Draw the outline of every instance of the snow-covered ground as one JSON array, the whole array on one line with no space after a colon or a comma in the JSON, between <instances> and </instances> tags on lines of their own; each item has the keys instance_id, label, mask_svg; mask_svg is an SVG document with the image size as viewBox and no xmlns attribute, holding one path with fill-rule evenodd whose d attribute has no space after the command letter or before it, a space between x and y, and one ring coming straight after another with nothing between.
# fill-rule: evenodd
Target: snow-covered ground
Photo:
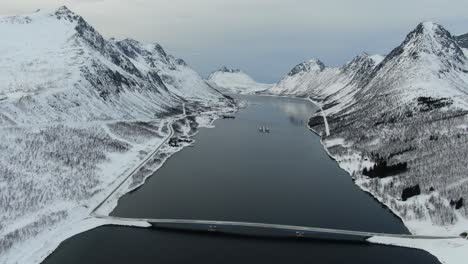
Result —
<instances>
[{"instance_id":1,"label":"snow-covered ground","mask_svg":"<svg viewBox=\"0 0 468 264\"><path fill-rule=\"evenodd\" d=\"M441 263L448 264L461 264L466 263L468 247L468 243L467 240L459 239L430 240L416 240L412 239L392 238L373 237L368 240L373 243L397 246L420 249L429 252L436 257Z\"/></svg>"},{"instance_id":2,"label":"snow-covered ground","mask_svg":"<svg viewBox=\"0 0 468 264\"><path fill-rule=\"evenodd\" d=\"M165 139L170 135L167 126L175 121L177 129L176 133L178 137L191 137L198 131L193 126L194 122L200 127L212 127L212 123L223 111L213 111L188 119L181 117L180 121L173 117L163 121L166 129L155 128L158 130L164 130L163 137L156 137L145 142L141 136L141 131L135 131L135 134L129 133L122 137L118 136L120 140L128 142L137 139L142 144L133 144L131 150L125 153L108 153L108 160L99 164L95 173L107 182L98 183L94 189L96 193L85 200L81 200L77 203L73 201L67 202L52 200L50 202L39 216L49 218L38 221L38 212L33 212L28 216L23 216L14 224L7 223L3 231L7 234L9 230L20 230L25 233L23 237L15 237L19 240L12 240L12 246L0 256L3 263L39 263L57 248L62 241L77 234L104 225L116 225L149 227L150 225L140 221L131 222L110 220L97 217L93 214L108 215L116 206L120 197L139 186L173 154L182 149L185 145L177 147L170 147ZM56 191L60 187L56 180L44 182L48 188ZM41 191L40 195L48 195L42 190L47 187L37 186L37 189ZM133 173L131 178L127 179L129 173L133 172L135 168L139 168ZM76 182L74 188L80 188L81 182ZM66 192L71 190L63 188L58 191ZM133 129L136 125L129 124ZM116 134L109 133L113 138ZM112 191L118 186L117 192ZM157 148L157 153L151 153ZM145 161L144 166L139 166ZM33 231L35 236L30 236ZM66 177L72 177L68 173ZM111 191L112 195L107 197ZM100 203L105 200L104 204Z\"/></svg>"},{"instance_id":3,"label":"snow-covered ground","mask_svg":"<svg viewBox=\"0 0 468 264\"><path fill-rule=\"evenodd\" d=\"M339 68L329 68L318 60L312 60L298 65L281 81L268 91L269 93L310 98L322 108L309 120L309 127L322 136L322 143L331 157L352 176L358 186L372 195L400 217L411 233L421 235L445 235L458 236L468 230L468 163L466 145L468 134L466 127L468 120L468 60L466 56L467 35L455 37L437 23L423 22L409 33L404 41L384 58L365 54L358 56L352 61ZM457 239L451 241L391 240L374 237L372 241L420 248L428 251L445 263L463 263L468 259L467 240Z\"/></svg>"},{"instance_id":4,"label":"snow-covered ground","mask_svg":"<svg viewBox=\"0 0 468 264\"><path fill-rule=\"evenodd\" d=\"M248 74L240 70L234 70L224 67L219 70L214 72L209 76L208 81L223 92L235 94L253 94L264 91L271 88L274 85L270 84L266 84L257 82L251 78Z\"/></svg>"},{"instance_id":5,"label":"snow-covered ground","mask_svg":"<svg viewBox=\"0 0 468 264\"><path fill-rule=\"evenodd\" d=\"M95 207L105 200L105 204L98 209L100 214L109 213L115 206L119 197L142 184L169 156L184 146L171 147L166 143L171 134L171 123L176 137L191 137L197 130L197 126L207 126L222 113L234 110L234 103L209 85L182 60L169 55L157 44L146 44L133 40L107 40L82 18L64 6L54 10L10 17L0 17L0 109L0 198L0 263L38 263L57 247L61 241L75 234L101 225L112 224L109 220L91 218ZM129 223L140 226L146 223Z\"/></svg>"},{"instance_id":6,"label":"snow-covered ground","mask_svg":"<svg viewBox=\"0 0 468 264\"><path fill-rule=\"evenodd\" d=\"M401 217L401 212L395 204L402 206L406 206L405 202L396 200L390 195L386 194L384 188L377 192L372 189L373 185L370 180L363 177L355 178L366 168L372 168L375 164L371 159L351 149L353 142L347 142L344 138L331 136L327 134L327 138L321 140L322 144L330 157L334 159L342 169L348 172L355 180L355 184L365 191L371 194L380 202L385 205L396 215L400 217L405 225L412 234L427 235L440 235L440 236L461 234L468 231L468 219L458 214L459 221L453 225L439 225L435 224L429 219L409 219L405 217ZM373 243L398 246L424 250L435 256L441 263L448 264L455 264L464 263L468 256L468 240L463 238L455 239L426 240L422 239L413 239L382 237L373 237L367 240ZM412 200L413 204L420 204L427 207L431 196L427 195L420 195ZM337 154L332 154L328 148L341 147L348 150ZM384 178L381 182L383 186L393 184L392 180ZM322 109L321 114L325 124L328 124L327 118ZM369 145L376 145L380 144L380 140L377 139ZM313 104L321 105L310 100ZM328 130L327 125L324 130Z\"/></svg>"}]
</instances>

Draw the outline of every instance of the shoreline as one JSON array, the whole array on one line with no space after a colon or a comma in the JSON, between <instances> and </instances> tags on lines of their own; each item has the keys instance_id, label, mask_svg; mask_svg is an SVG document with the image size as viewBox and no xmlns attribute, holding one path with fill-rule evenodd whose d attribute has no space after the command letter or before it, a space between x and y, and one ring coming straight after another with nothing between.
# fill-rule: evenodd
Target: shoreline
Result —
<instances>
[{"instance_id":1,"label":"shoreline","mask_svg":"<svg viewBox=\"0 0 468 264\"><path fill-rule=\"evenodd\" d=\"M118 226L137 227L142 227L146 228L152 226L148 223L140 221L132 222L101 218L94 214L98 211L100 212L99 216L107 216L117 207L119 199L125 195L141 187L146 181L150 177L160 168L164 165L167 160L175 154L191 144L183 144L176 148L163 149L171 136L170 132L157 146L150 146L157 149L157 150L144 157L139 159L138 164L125 168L121 174L125 174L113 180L113 183L104 188L114 190L110 193L102 194L95 198L91 199L91 206L75 205L69 208L69 215L56 226L42 232L33 239L17 245L5 257L5 261L10 261L14 263L41 263L59 247L64 242L74 236L102 226L114 225ZM188 137L192 138L199 133L199 128L212 128L214 122L220 118L223 114L237 111L239 107L225 107L207 111L194 116L200 122L197 131ZM132 175L137 172L146 167L149 160L162 151L166 154L165 158L154 168L149 168L150 172L140 181L133 187ZM186 118L188 116L180 117L174 117L166 118L161 122L167 122L169 126L180 119ZM110 165L116 165L120 160L113 160ZM130 176L125 172L131 171ZM122 182L118 179L125 177Z\"/></svg>"},{"instance_id":2,"label":"shoreline","mask_svg":"<svg viewBox=\"0 0 468 264\"><path fill-rule=\"evenodd\" d=\"M468 244L467 240L463 238L440 241L414 240L399 238L391 238L371 237L365 241L367 241L371 243L383 245L402 247L422 250L432 255L440 262L444 264L458 264L460 260L466 258L467 254L464 257L462 253L468 250ZM404 226L406 227L410 234L416 234L414 227L418 222L411 223L405 220L394 210L388 204L383 201L383 197L376 195L370 190L366 188L353 176L353 172L344 167L342 162L336 157L330 153L321 133L312 128L307 124L308 129L317 134L320 138L320 142L329 157L337 163L339 167L348 173L357 187L369 195L383 206L399 219ZM308 101L320 108L322 117L323 117L325 126L328 127L328 123L326 114L319 103L307 98ZM361 158L360 166L362 164L362 159L361 154L357 153ZM327 136L330 136L329 131L327 131Z\"/></svg>"}]
</instances>

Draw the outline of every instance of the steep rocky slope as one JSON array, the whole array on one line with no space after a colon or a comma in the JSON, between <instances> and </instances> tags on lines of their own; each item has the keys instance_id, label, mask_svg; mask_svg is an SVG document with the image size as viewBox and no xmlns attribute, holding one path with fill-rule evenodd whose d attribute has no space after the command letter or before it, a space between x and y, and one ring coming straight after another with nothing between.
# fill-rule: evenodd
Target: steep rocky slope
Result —
<instances>
[{"instance_id":1,"label":"steep rocky slope","mask_svg":"<svg viewBox=\"0 0 468 264\"><path fill-rule=\"evenodd\" d=\"M461 36L456 36L455 38L460 46L461 47L467 49L468 49L468 32L467 34L459 35Z\"/></svg>"},{"instance_id":2,"label":"steep rocky slope","mask_svg":"<svg viewBox=\"0 0 468 264\"><path fill-rule=\"evenodd\" d=\"M27 16L6 17L1 19L0 26L3 41L0 45L2 70L0 74L0 95L2 99L0 124L15 123L36 123L62 121L81 121L115 119L152 118L155 114L168 112L175 107L179 108L185 100L218 101L222 96L212 89L181 60L167 55L159 45L151 44L146 45L130 40L118 42L105 40L96 30L80 17L63 6L53 12L39 11ZM139 58L130 56L130 49L125 49L129 43L146 47L142 51L146 56L139 54Z\"/></svg>"},{"instance_id":3,"label":"steep rocky slope","mask_svg":"<svg viewBox=\"0 0 468 264\"><path fill-rule=\"evenodd\" d=\"M329 67L325 66L320 60L316 59L310 60L297 65L281 80L266 92L269 93L283 95L289 95L303 97L308 97L315 101L330 104L336 104L338 99L343 104L352 100L353 96L363 85L368 79L372 71L384 58L379 55L371 55L363 53L339 68Z\"/></svg>"},{"instance_id":4,"label":"steep rocky slope","mask_svg":"<svg viewBox=\"0 0 468 264\"><path fill-rule=\"evenodd\" d=\"M465 148L468 140L468 61L463 48L463 36L457 38L437 23L425 22L418 25L399 46L392 50L379 65L351 71L356 81L343 83L338 77L325 78L326 67L307 70L302 76L312 76L303 83L294 82L291 86L274 92L279 93L285 91L301 97L308 96L322 105L323 111L310 118L309 126L322 136L323 142L330 154L346 170L350 173L360 187L369 192L401 217L407 227L415 234L445 234L457 235L467 231L468 213L466 202L468 198L468 153ZM451 248L468 246L457 242L437 243L428 242L419 247L429 250L443 261L454 259ZM344 67L332 74L338 76L343 74ZM296 83L304 87L295 94ZM408 244L418 247L417 242Z\"/></svg>"},{"instance_id":5,"label":"steep rocky slope","mask_svg":"<svg viewBox=\"0 0 468 264\"><path fill-rule=\"evenodd\" d=\"M171 154L180 148L166 146L165 142L170 133L169 124L179 119L176 132L182 136L189 136L196 132L197 125L208 124L219 112L231 110L232 102L211 87L182 60L167 54L160 45L140 43L134 40L107 40L81 17L64 6L52 11L38 11L34 14L0 18L0 138L0 238L0 263L38 263L62 241L73 234L107 223L89 218L91 210L98 204L139 164L156 148L161 147L161 155L149 160L149 165L136 173L110 200L108 208L112 208L119 196L142 183Z\"/></svg>"}]
</instances>

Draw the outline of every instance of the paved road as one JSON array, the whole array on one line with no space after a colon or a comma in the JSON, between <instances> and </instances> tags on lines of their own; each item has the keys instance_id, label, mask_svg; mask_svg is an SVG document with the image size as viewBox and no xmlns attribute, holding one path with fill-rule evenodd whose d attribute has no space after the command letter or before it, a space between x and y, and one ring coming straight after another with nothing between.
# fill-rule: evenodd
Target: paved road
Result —
<instances>
[{"instance_id":1,"label":"paved road","mask_svg":"<svg viewBox=\"0 0 468 264\"><path fill-rule=\"evenodd\" d=\"M152 151L136 168L131 171L127 177L123 179L121 183L117 186L104 198L102 202L101 202L91 211L90 215L92 216L96 216L96 211L115 193L126 181L136 173L144 166L145 166L150 159L159 151L161 147L165 144L172 138L174 134L173 125L179 118L175 118L174 120L170 121L167 125L168 128L170 132L157 148ZM185 115L185 106L183 110L184 112L184 117Z\"/></svg>"}]
</instances>

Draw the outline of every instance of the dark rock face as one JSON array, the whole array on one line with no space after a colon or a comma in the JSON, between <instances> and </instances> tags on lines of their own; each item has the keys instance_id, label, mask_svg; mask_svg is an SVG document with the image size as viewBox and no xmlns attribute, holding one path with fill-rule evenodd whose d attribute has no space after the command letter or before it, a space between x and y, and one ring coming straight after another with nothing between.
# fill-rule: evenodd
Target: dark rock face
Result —
<instances>
[{"instance_id":1,"label":"dark rock face","mask_svg":"<svg viewBox=\"0 0 468 264\"><path fill-rule=\"evenodd\" d=\"M461 36L456 36L455 39L456 39L458 44L463 48L464 48L468 49L468 32L467 34L459 35Z\"/></svg>"},{"instance_id":2,"label":"dark rock face","mask_svg":"<svg viewBox=\"0 0 468 264\"><path fill-rule=\"evenodd\" d=\"M293 76L300 73L305 72L307 72L311 70L311 66L315 64L318 66L320 71L322 71L324 70L326 66L319 60L313 60L315 61L304 62L297 65L288 73L288 76Z\"/></svg>"},{"instance_id":3,"label":"dark rock face","mask_svg":"<svg viewBox=\"0 0 468 264\"><path fill-rule=\"evenodd\" d=\"M111 59L112 62L117 65L130 74L134 75L142 79L142 74L128 58L122 55L118 49L117 49L107 41L105 40L103 36L99 33L81 17L78 15L76 19L77 23L75 29L77 33L76 34L78 37L78 41L83 41L106 57Z\"/></svg>"},{"instance_id":4,"label":"dark rock face","mask_svg":"<svg viewBox=\"0 0 468 264\"><path fill-rule=\"evenodd\" d=\"M463 207L464 205L464 200L465 199L461 198L460 199L456 201L452 200L450 201L450 205L456 208L454 209L458 209L457 210Z\"/></svg>"},{"instance_id":5,"label":"dark rock face","mask_svg":"<svg viewBox=\"0 0 468 264\"><path fill-rule=\"evenodd\" d=\"M65 6L61 6L56 10L55 15L59 20L62 19L68 20L69 22L76 21L81 17L74 13Z\"/></svg>"},{"instance_id":6,"label":"dark rock face","mask_svg":"<svg viewBox=\"0 0 468 264\"><path fill-rule=\"evenodd\" d=\"M187 66L187 64L183 59L177 58L176 60L175 58L175 63L178 65L183 66Z\"/></svg>"},{"instance_id":7,"label":"dark rock face","mask_svg":"<svg viewBox=\"0 0 468 264\"><path fill-rule=\"evenodd\" d=\"M238 73L242 71L239 69L231 69L225 66L223 66L219 71L219 72L230 73Z\"/></svg>"},{"instance_id":8,"label":"dark rock face","mask_svg":"<svg viewBox=\"0 0 468 264\"><path fill-rule=\"evenodd\" d=\"M420 186L419 185L415 185L417 186L408 187L404 189L403 190L402 195L401 197L403 201L405 201L410 198L421 194Z\"/></svg>"},{"instance_id":9,"label":"dark rock face","mask_svg":"<svg viewBox=\"0 0 468 264\"><path fill-rule=\"evenodd\" d=\"M352 81L351 79L350 84L355 84L359 85L364 86L369 79L375 66L375 61L369 57L370 56L366 53L363 54L356 57L350 62L341 67L341 70L345 73L352 76Z\"/></svg>"},{"instance_id":10,"label":"dark rock face","mask_svg":"<svg viewBox=\"0 0 468 264\"><path fill-rule=\"evenodd\" d=\"M420 107L420 112L425 112L444 107L449 106L453 104L453 100L448 98L441 98L423 97L419 97L418 99L417 97L417 102Z\"/></svg>"}]
</instances>

